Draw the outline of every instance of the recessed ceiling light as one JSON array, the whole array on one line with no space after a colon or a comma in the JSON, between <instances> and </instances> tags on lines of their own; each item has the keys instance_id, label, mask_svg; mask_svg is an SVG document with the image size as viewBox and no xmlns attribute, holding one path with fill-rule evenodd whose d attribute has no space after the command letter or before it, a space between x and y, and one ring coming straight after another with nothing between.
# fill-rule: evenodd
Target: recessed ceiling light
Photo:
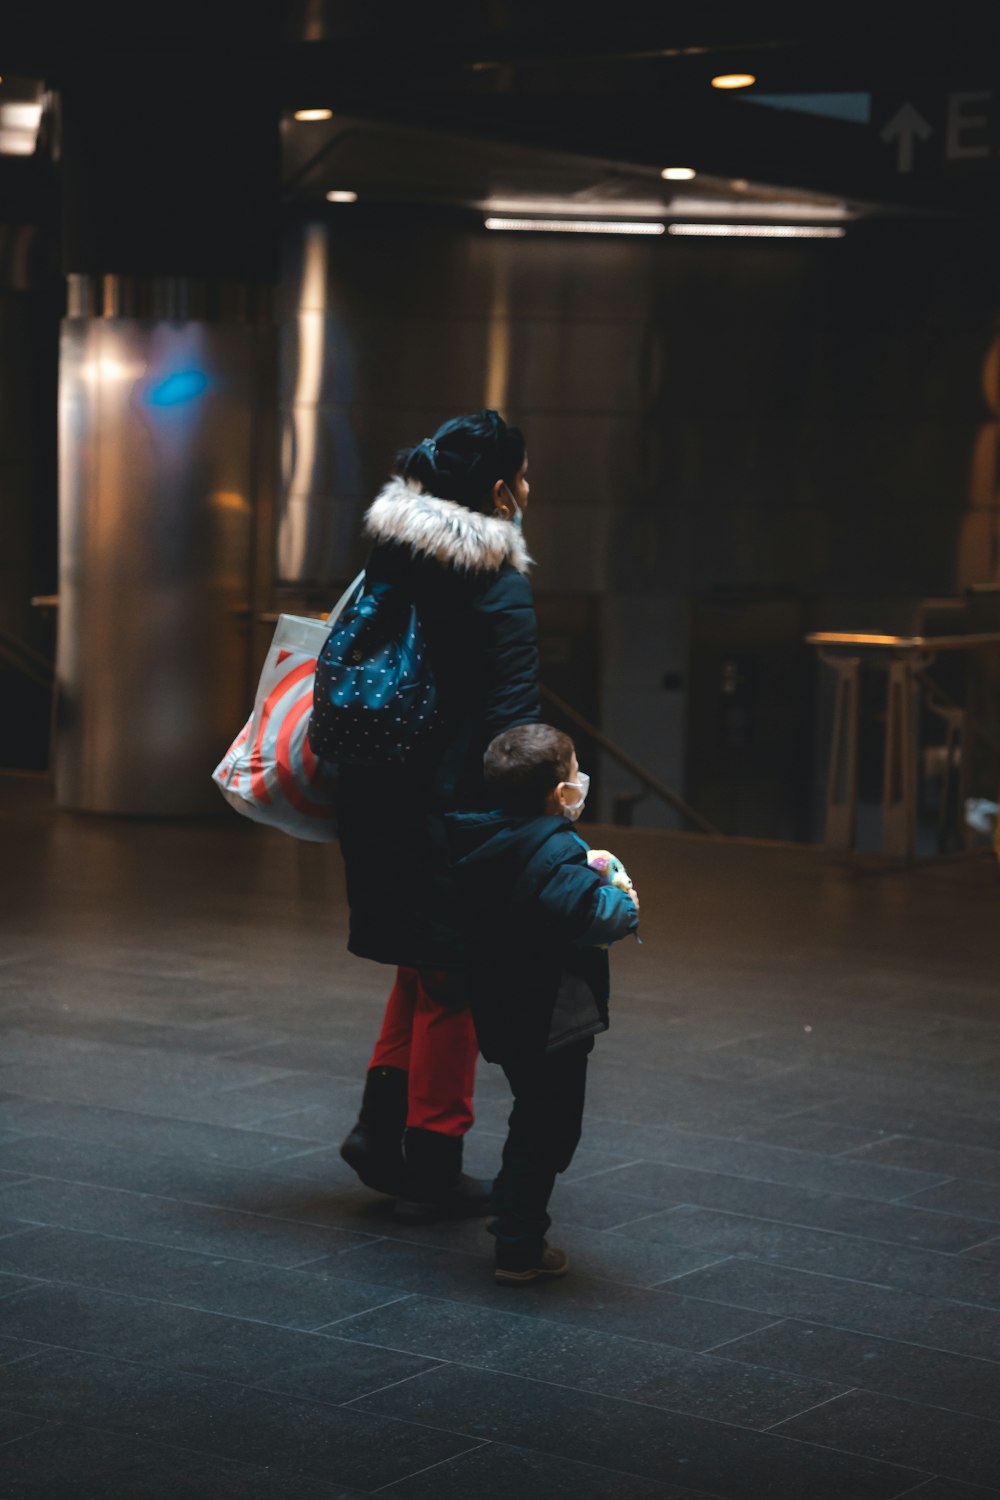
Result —
<instances>
[{"instance_id":1,"label":"recessed ceiling light","mask_svg":"<svg viewBox=\"0 0 1000 1500\"><path fill-rule=\"evenodd\" d=\"M353 203L357 201L358 197L357 191L349 190L330 190L325 194L327 201L335 203Z\"/></svg>"},{"instance_id":2,"label":"recessed ceiling light","mask_svg":"<svg viewBox=\"0 0 1000 1500\"><path fill-rule=\"evenodd\" d=\"M661 177L666 180L675 181L688 181L694 179L697 175L695 169L688 167L668 167L661 170Z\"/></svg>"},{"instance_id":3,"label":"recessed ceiling light","mask_svg":"<svg viewBox=\"0 0 1000 1500\"><path fill-rule=\"evenodd\" d=\"M330 120L333 115L333 110L326 108L307 108L294 111L294 119L299 122L312 122Z\"/></svg>"},{"instance_id":4,"label":"recessed ceiling light","mask_svg":"<svg viewBox=\"0 0 1000 1500\"><path fill-rule=\"evenodd\" d=\"M756 76L750 73L731 73L716 75L711 80L711 86L718 89L729 90L747 88L756 83Z\"/></svg>"}]
</instances>

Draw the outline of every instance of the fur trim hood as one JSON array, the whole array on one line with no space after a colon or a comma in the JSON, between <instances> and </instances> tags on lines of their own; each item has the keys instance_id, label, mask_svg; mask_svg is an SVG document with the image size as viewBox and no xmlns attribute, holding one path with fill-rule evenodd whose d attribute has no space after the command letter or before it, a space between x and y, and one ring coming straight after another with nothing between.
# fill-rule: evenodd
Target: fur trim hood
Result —
<instances>
[{"instance_id":1,"label":"fur trim hood","mask_svg":"<svg viewBox=\"0 0 1000 1500\"><path fill-rule=\"evenodd\" d=\"M410 482L394 476L384 487L366 513L364 532L371 541L409 546L412 552L434 557L442 564L466 572L496 572L507 562L523 575L532 563L521 531L507 520L474 511L456 502L435 497Z\"/></svg>"}]
</instances>

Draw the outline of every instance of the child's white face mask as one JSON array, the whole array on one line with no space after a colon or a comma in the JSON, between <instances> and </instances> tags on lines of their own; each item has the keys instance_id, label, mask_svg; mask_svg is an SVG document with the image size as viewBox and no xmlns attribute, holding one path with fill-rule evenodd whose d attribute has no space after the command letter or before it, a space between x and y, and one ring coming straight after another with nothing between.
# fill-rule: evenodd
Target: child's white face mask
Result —
<instances>
[{"instance_id":1,"label":"child's white face mask","mask_svg":"<svg viewBox=\"0 0 1000 1500\"><path fill-rule=\"evenodd\" d=\"M561 803L561 811L563 816L573 822L578 821L586 802L590 784L590 777L585 773L578 771L578 780L562 782L559 786L573 788L579 791L579 799L571 804Z\"/></svg>"}]
</instances>

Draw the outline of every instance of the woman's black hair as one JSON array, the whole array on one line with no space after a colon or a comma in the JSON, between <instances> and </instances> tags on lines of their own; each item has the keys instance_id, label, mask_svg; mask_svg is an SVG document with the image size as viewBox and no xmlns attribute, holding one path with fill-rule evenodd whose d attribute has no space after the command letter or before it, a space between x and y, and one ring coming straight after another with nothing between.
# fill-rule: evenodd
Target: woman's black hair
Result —
<instances>
[{"instance_id":1,"label":"woman's black hair","mask_svg":"<svg viewBox=\"0 0 1000 1500\"><path fill-rule=\"evenodd\" d=\"M498 479L511 487L524 462L526 451L525 439L518 428L508 425L496 410L484 409L477 413L457 417L443 423L433 435L412 448L401 450L396 456L396 469L402 478L419 482L425 491L439 498L451 500L477 511L491 511L493 507L492 490Z\"/></svg>"}]
</instances>

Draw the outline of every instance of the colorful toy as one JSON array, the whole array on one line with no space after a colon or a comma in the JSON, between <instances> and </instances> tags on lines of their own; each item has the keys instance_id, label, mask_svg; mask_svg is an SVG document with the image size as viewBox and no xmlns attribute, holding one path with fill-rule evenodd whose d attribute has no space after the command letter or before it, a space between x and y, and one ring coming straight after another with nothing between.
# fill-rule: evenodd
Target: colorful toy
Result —
<instances>
[{"instance_id":1,"label":"colorful toy","mask_svg":"<svg viewBox=\"0 0 1000 1500\"><path fill-rule=\"evenodd\" d=\"M588 853L587 860L589 867L601 875L603 885L610 885L627 892L633 889L633 884L622 862L608 850L592 849Z\"/></svg>"},{"instance_id":2,"label":"colorful toy","mask_svg":"<svg viewBox=\"0 0 1000 1500\"><path fill-rule=\"evenodd\" d=\"M630 894L634 888L630 877L622 862L608 850L598 849L590 849L587 856L588 865L600 875L602 885L610 885ZM598 945L605 948L609 945ZM636 932L637 941L641 941L638 937Z\"/></svg>"}]
</instances>

